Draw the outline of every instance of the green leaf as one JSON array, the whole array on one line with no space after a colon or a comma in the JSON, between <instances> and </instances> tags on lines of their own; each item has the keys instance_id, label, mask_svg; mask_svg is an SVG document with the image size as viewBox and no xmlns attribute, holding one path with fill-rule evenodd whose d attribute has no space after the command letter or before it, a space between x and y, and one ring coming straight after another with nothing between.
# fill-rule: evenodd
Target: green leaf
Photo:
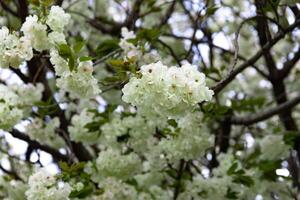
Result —
<instances>
[{"instance_id":1,"label":"green leaf","mask_svg":"<svg viewBox=\"0 0 300 200\"><path fill-rule=\"evenodd\" d=\"M60 161L59 164L60 169L63 171L69 171L69 167L67 163L62 161Z\"/></svg>"},{"instance_id":2,"label":"green leaf","mask_svg":"<svg viewBox=\"0 0 300 200\"><path fill-rule=\"evenodd\" d=\"M240 112L245 111L253 112L262 107L263 107L266 101L265 97L256 97L254 98L249 98L240 100L236 100L236 99L231 100L231 108L236 111Z\"/></svg>"},{"instance_id":3,"label":"green leaf","mask_svg":"<svg viewBox=\"0 0 300 200\"><path fill-rule=\"evenodd\" d=\"M113 76L109 77L105 77L105 78L101 80L101 83L105 85L117 84L122 82L127 79L127 77L126 73L118 73Z\"/></svg>"},{"instance_id":4,"label":"green leaf","mask_svg":"<svg viewBox=\"0 0 300 200\"><path fill-rule=\"evenodd\" d=\"M129 134L125 134L117 137L117 142L127 142L130 137L130 135Z\"/></svg>"},{"instance_id":5,"label":"green leaf","mask_svg":"<svg viewBox=\"0 0 300 200\"><path fill-rule=\"evenodd\" d=\"M281 168L281 162L280 160L274 161L264 160L266 161L262 161L258 164L258 168L263 172L262 177L263 178L270 181L276 181L278 176L277 177L276 170L280 168Z\"/></svg>"},{"instance_id":6,"label":"green leaf","mask_svg":"<svg viewBox=\"0 0 300 200\"><path fill-rule=\"evenodd\" d=\"M234 174L238 166L238 163L237 162L233 163L233 164L227 171L227 175L231 175Z\"/></svg>"},{"instance_id":7,"label":"green leaf","mask_svg":"<svg viewBox=\"0 0 300 200\"><path fill-rule=\"evenodd\" d=\"M52 5L53 1L54 0L42 0L41 2L44 6L48 7L48 6Z\"/></svg>"},{"instance_id":8,"label":"green leaf","mask_svg":"<svg viewBox=\"0 0 300 200\"><path fill-rule=\"evenodd\" d=\"M76 65L75 60L75 59L72 55L71 58L70 56L68 62L69 70L72 71L75 69L75 63Z\"/></svg>"},{"instance_id":9,"label":"green leaf","mask_svg":"<svg viewBox=\"0 0 300 200\"><path fill-rule=\"evenodd\" d=\"M258 166L260 170L265 171L272 171L277 169L280 168L281 164L281 161L271 161L265 160L267 161L261 161Z\"/></svg>"},{"instance_id":10,"label":"green leaf","mask_svg":"<svg viewBox=\"0 0 300 200\"><path fill-rule=\"evenodd\" d=\"M148 7L153 7L156 2L156 0L149 0L144 3L147 4Z\"/></svg>"},{"instance_id":11,"label":"green leaf","mask_svg":"<svg viewBox=\"0 0 300 200\"><path fill-rule=\"evenodd\" d=\"M73 49L75 53L79 53L81 51L85 44L85 41L77 41L74 46Z\"/></svg>"},{"instance_id":12,"label":"green leaf","mask_svg":"<svg viewBox=\"0 0 300 200\"><path fill-rule=\"evenodd\" d=\"M100 43L96 49L96 52L97 56L101 58L102 57L106 55L119 48L119 40L117 39L109 39L111 40L106 40Z\"/></svg>"},{"instance_id":13,"label":"green leaf","mask_svg":"<svg viewBox=\"0 0 300 200\"><path fill-rule=\"evenodd\" d=\"M235 176L233 180L233 182L242 184L248 187L250 187L254 185L254 181L253 180L250 176L244 175L237 175L239 176Z\"/></svg>"},{"instance_id":14,"label":"green leaf","mask_svg":"<svg viewBox=\"0 0 300 200\"><path fill-rule=\"evenodd\" d=\"M177 173L175 169L169 169L165 171L169 176L175 179L177 179Z\"/></svg>"},{"instance_id":15,"label":"green leaf","mask_svg":"<svg viewBox=\"0 0 300 200\"><path fill-rule=\"evenodd\" d=\"M283 139L285 143L286 144L290 146L294 146L295 142L296 142L296 138L299 137L300 137L300 135L298 131L286 131L288 132L284 133Z\"/></svg>"},{"instance_id":16,"label":"green leaf","mask_svg":"<svg viewBox=\"0 0 300 200\"><path fill-rule=\"evenodd\" d=\"M277 10L280 0L268 0L268 2L267 0L264 6L263 9L265 12L273 12Z\"/></svg>"},{"instance_id":17,"label":"green leaf","mask_svg":"<svg viewBox=\"0 0 300 200\"><path fill-rule=\"evenodd\" d=\"M66 44L59 44L57 47L59 54L59 55L65 59L67 59L71 57L72 55L72 51L70 47Z\"/></svg>"},{"instance_id":18,"label":"green leaf","mask_svg":"<svg viewBox=\"0 0 300 200\"><path fill-rule=\"evenodd\" d=\"M208 7L206 11L206 15L209 16L214 14L219 8L218 6L214 5L215 6Z\"/></svg>"},{"instance_id":19,"label":"green leaf","mask_svg":"<svg viewBox=\"0 0 300 200\"><path fill-rule=\"evenodd\" d=\"M167 122L169 125L175 128L177 127L177 123L176 120L172 119L169 119Z\"/></svg>"},{"instance_id":20,"label":"green leaf","mask_svg":"<svg viewBox=\"0 0 300 200\"><path fill-rule=\"evenodd\" d=\"M34 103L34 107L35 106L38 108L37 113L42 119L44 116L52 114L58 111L58 105L53 101L54 100L50 98L49 100L45 101L39 101Z\"/></svg>"},{"instance_id":21,"label":"green leaf","mask_svg":"<svg viewBox=\"0 0 300 200\"><path fill-rule=\"evenodd\" d=\"M230 188L228 188L227 193L225 197L229 199L238 199L238 192L234 191Z\"/></svg>"},{"instance_id":22,"label":"green leaf","mask_svg":"<svg viewBox=\"0 0 300 200\"><path fill-rule=\"evenodd\" d=\"M38 7L40 5L40 1L38 0L31 0L29 1L30 3L31 4Z\"/></svg>"},{"instance_id":23,"label":"green leaf","mask_svg":"<svg viewBox=\"0 0 300 200\"><path fill-rule=\"evenodd\" d=\"M72 191L69 196L71 198L77 198L81 199L85 198L91 194L93 192L94 188L92 184L91 183L87 185L83 188L83 189L79 191L75 190Z\"/></svg>"},{"instance_id":24,"label":"green leaf","mask_svg":"<svg viewBox=\"0 0 300 200\"><path fill-rule=\"evenodd\" d=\"M261 152L260 148L255 148L253 152L247 157L245 161L247 164L251 164L256 163L256 161L260 155L261 153Z\"/></svg>"},{"instance_id":25,"label":"green leaf","mask_svg":"<svg viewBox=\"0 0 300 200\"><path fill-rule=\"evenodd\" d=\"M82 62L90 61L94 59L95 58L87 56L83 56L79 58L79 61Z\"/></svg>"},{"instance_id":26,"label":"green leaf","mask_svg":"<svg viewBox=\"0 0 300 200\"><path fill-rule=\"evenodd\" d=\"M118 73L119 72L130 72L135 73L136 71L137 66L136 65L134 60L127 60L127 61L116 59L110 59L112 60L108 60L107 63L109 65Z\"/></svg>"},{"instance_id":27,"label":"green leaf","mask_svg":"<svg viewBox=\"0 0 300 200\"><path fill-rule=\"evenodd\" d=\"M88 123L83 127L89 130L89 132L91 132L100 131L100 127L101 125L98 121L95 121Z\"/></svg>"},{"instance_id":28,"label":"green leaf","mask_svg":"<svg viewBox=\"0 0 300 200\"><path fill-rule=\"evenodd\" d=\"M135 187L138 187L138 181L137 183L136 179L132 178L128 180L127 179L126 183L131 185Z\"/></svg>"},{"instance_id":29,"label":"green leaf","mask_svg":"<svg viewBox=\"0 0 300 200\"><path fill-rule=\"evenodd\" d=\"M229 110L230 109L226 106L221 105L217 107L216 112L217 115L222 115L226 114Z\"/></svg>"},{"instance_id":30,"label":"green leaf","mask_svg":"<svg viewBox=\"0 0 300 200\"><path fill-rule=\"evenodd\" d=\"M142 28L144 29L140 29L137 33L136 39L137 38L139 40L144 40L148 41L152 43L155 42L158 38L160 34L160 30L158 29L148 29Z\"/></svg>"}]
</instances>

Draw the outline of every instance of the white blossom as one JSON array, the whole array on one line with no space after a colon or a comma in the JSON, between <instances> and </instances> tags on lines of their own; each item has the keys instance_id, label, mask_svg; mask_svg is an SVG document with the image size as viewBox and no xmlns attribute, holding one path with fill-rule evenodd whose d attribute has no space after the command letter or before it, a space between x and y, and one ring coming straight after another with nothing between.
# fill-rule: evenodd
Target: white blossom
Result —
<instances>
[{"instance_id":1,"label":"white blossom","mask_svg":"<svg viewBox=\"0 0 300 200\"><path fill-rule=\"evenodd\" d=\"M21 30L23 33L26 39L29 39L31 42L32 47L36 50L39 51L45 50L49 48L50 44L48 40L47 33L47 26L38 21L38 17L35 15L30 16L26 17L26 21L23 24L21 28Z\"/></svg>"},{"instance_id":2,"label":"white blossom","mask_svg":"<svg viewBox=\"0 0 300 200\"><path fill-rule=\"evenodd\" d=\"M65 13L63 9L61 7L57 6L52 6L46 22L53 31L62 32L65 26L68 25L69 21L70 21L71 17L69 14Z\"/></svg>"},{"instance_id":3,"label":"white blossom","mask_svg":"<svg viewBox=\"0 0 300 200\"><path fill-rule=\"evenodd\" d=\"M155 117L159 116L172 117L181 116L185 113L192 110L194 106L198 103L211 100L213 93L205 84L205 75L197 71L196 69L189 65L185 65L180 68L176 67L168 67L159 62L142 66L141 71L142 77L140 78L132 77L123 89L123 95L122 99L126 102L138 107L139 112L146 116L150 116Z\"/></svg>"},{"instance_id":4,"label":"white blossom","mask_svg":"<svg viewBox=\"0 0 300 200\"><path fill-rule=\"evenodd\" d=\"M20 38L13 34L10 34L8 28L3 26L0 30L0 67L5 68L9 67L9 66L17 68L18 67L22 64L22 62L30 60L33 56L32 48L30 42L27 38L23 37Z\"/></svg>"},{"instance_id":5,"label":"white blossom","mask_svg":"<svg viewBox=\"0 0 300 200\"><path fill-rule=\"evenodd\" d=\"M88 130L88 128L85 128L85 126L93 121L93 115L92 113L87 111L87 109L84 109L80 114L76 115L73 116L71 122L72 126L69 126L68 129L70 133L70 136L71 140L78 142L81 142L89 144L94 144L98 142L99 136L99 132L93 132Z\"/></svg>"},{"instance_id":6,"label":"white blossom","mask_svg":"<svg viewBox=\"0 0 300 200\"><path fill-rule=\"evenodd\" d=\"M267 135L259 142L260 148L261 146L261 153L262 151L261 158L263 160L275 160L283 158L287 156L289 152L289 147L284 143L282 135Z\"/></svg>"},{"instance_id":7,"label":"white blossom","mask_svg":"<svg viewBox=\"0 0 300 200\"><path fill-rule=\"evenodd\" d=\"M125 183L120 180L112 178L107 178L102 185L101 183L100 186L104 188L104 192L103 194L98 196L96 199L101 200L130 200L137 199L138 196L137 193L136 189L132 186Z\"/></svg>"},{"instance_id":8,"label":"white blossom","mask_svg":"<svg viewBox=\"0 0 300 200\"><path fill-rule=\"evenodd\" d=\"M88 61L89 62L80 62L77 71L75 71L75 70L71 72L65 73L58 79L57 80L57 86L63 90L70 92L74 97L88 98L93 97L98 95L101 91L99 88L97 79L94 78L92 74L93 70L93 67L92 62Z\"/></svg>"},{"instance_id":9,"label":"white blossom","mask_svg":"<svg viewBox=\"0 0 300 200\"><path fill-rule=\"evenodd\" d=\"M62 138L58 136L55 130L56 129L58 128L60 123L58 118L54 118L50 120L46 123L44 123L42 119L38 118L34 118L30 124L29 124L25 127L26 131L31 139L39 141L42 144L53 146L54 148L58 148L63 147L64 143L65 144Z\"/></svg>"},{"instance_id":10,"label":"white blossom","mask_svg":"<svg viewBox=\"0 0 300 200\"><path fill-rule=\"evenodd\" d=\"M42 96L41 94L43 90L42 84L37 84L37 86L33 86L32 84L24 85L11 85L7 86L0 83L0 129L9 130L12 126L16 124L26 115L31 111L31 106L36 102L40 100Z\"/></svg>"},{"instance_id":11,"label":"white blossom","mask_svg":"<svg viewBox=\"0 0 300 200\"><path fill-rule=\"evenodd\" d=\"M137 47L132 43L127 40L134 39L136 37L133 31L127 31L129 30L125 27L122 27L121 32L122 37L119 43L119 46L123 49L124 53L126 56L126 58L130 58L138 56L139 53Z\"/></svg>"},{"instance_id":12,"label":"white blossom","mask_svg":"<svg viewBox=\"0 0 300 200\"><path fill-rule=\"evenodd\" d=\"M29 184L29 188L25 193L28 200L68 200L72 189L70 185L68 183L64 183L63 186L58 186L55 176L48 174L47 170L42 168L31 176L29 177L28 186Z\"/></svg>"},{"instance_id":13,"label":"white blossom","mask_svg":"<svg viewBox=\"0 0 300 200\"><path fill-rule=\"evenodd\" d=\"M120 151L112 149L108 149L101 152L100 153L94 164L95 168L88 166L85 170L92 175L92 179L98 183L102 183L106 178L113 177L123 180L126 180L130 178L141 170L141 161L138 156L134 153L123 155Z\"/></svg>"}]
</instances>

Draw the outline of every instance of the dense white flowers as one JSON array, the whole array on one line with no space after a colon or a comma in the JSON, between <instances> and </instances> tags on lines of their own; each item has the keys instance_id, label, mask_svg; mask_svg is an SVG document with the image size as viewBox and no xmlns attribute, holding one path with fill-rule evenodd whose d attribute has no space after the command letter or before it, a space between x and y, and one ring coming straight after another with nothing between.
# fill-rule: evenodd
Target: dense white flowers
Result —
<instances>
[{"instance_id":1,"label":"dense white flowers","mask_svg":"<svg viewBox=\"0 0 300 200\"><path fill-rule=\"evenodd\" d=\"M65 144L62 138L58 136L56 132L55 131L56 128L58 128L60 123L58 118L54 118L45 123L44 123L42 119L38 118L33 118L35 119L32 119L31 123L26 126L26 131L31 139L39 141L41 144L45 144L58 148L62 147Z\"/></svg>"},{"instance_id":2,"label":"dense white flowers","mask_svg":"<svg viewBox=\"0 0 300 200\"><path fill-rule=\"evenodd\" d=\"M137 199L138 196L137 193L136 189L132 186L125 183L120 180L112 178L107 178L104 182L104 183L100 185L104 189L104 193L103 194L98 196L97 199L100 200L130 200Z\"/></svg>"},{"instance_id":3,"label":"dense white flowers","mask_svg":"<svg viewBox=\"0 0 300 200\"><path fill-rule=\"evenodd\" d=\"M67 72L62 75L58 80L57 78L57 86L63 90L69 92L76 97L82 97L89 98L98 95L101 91L98 86L98 80L94 78L92 74L93 72L93 64L90 60L86 62L80 62L76 72L74 69L72 72Z\"/></svg>"},{"instance_id":4,"label":"dense white flowers","mask_svg":"<svg viewBox=\"0 0 300 200\"><path fill-rule=\"evenodd\" d=\"M99 132L92 132L88 130L85 126L93 121L93 114L85 109L78 115L75 115L73 116L71 121L72 125L68 129L70 133L70 136L71 140L78 142L81 142L89 144L94 144L98 142L99 134Z\"/></svg>"},{"instance_id":5,"label":"dense white flowers","mask_svg":"<svg viewBox=\"0 0 300 200\"><path fill-rule=\"evenodd\" d=\"M101 128L101 136L100 141L103 145L122 149L122 146L118 142L118 138L124 136L128 135L128 139L127 144L137 152L146 152L148 145L153 145L153 140L151 138L155 132L155 125L151 124L144 118L138 115L134 116L130 116L122 118L120 115L115 115L109 123L105 123Z\"/></svg>"},{"instance_id":6,"label":"dense white flowers","mask_svg":"<svg viewBox=\"0 0 300 200\"><path fill-rule=\"evenodd\" d=\"M68 30L68 25L71 21L71 15L58 6L50 6L40 0L33 6L29 5L28 15L20 30L12 31L5 27L0 28L0 68L21 67L17 74L23 80L32 84L13 85L6 79L0 87L0 199L9 200L67 200L71 199L112 200L183 200L256 199L258 194L264 199L290 199L295 196L288 172L284 174L292 165L292 158L296 158L296 151L290 150L288 145L293 145L289 133L284 137L279 134L256 134L263 130L258 127L225 126L227 121L239 112L250 111L252 107L258 108L263 103L252 99L251 90L228 90L231 95L221 93L213 100L213 91L206 86L225 78L225 66L231 61L216 50L212 65L204 68L212 82L208 84L205 75L192 65L172 66L177 56L182 63L192 62L197 63L202 55L195 54L193 43L188 53L186 47L190 46L186 40L182 40L178 31L190 24L172 25L172 17L159 26L161 15L156 15L156 11L167 12L170 6L163 0L143 5L135 28L128 24L137 33L119 26L115 29L109 20L105 20L105 12L99 13L99 7L105 10L104 4L116 11L116 4L107 0L93 3L86 1L76 2L64 1L63 5L73 14L72 26ZM59 175L49 175L45 167L33 173L33 168L39 165L47 167L42 154L35 163L24 164L25 160L10 149L9 133L30 143L25 157L27 162L32 160L30 148L37 153L44 151L53 155L53 164L59 168ZM99 28L96 20L105 21L103 34L93 28ZM244 38L244 53L249 51L247 38L251 36L247 33ZM121 38L117 45L115 36L121 27ZM182 10L175 7L174 14L183 17ZM209 22L208 10L199 13ZM230 129L230 134L224 134L219 128ZM227 31L232 32L237 23L232 23ZM132 2L128 1L124 8L130 10ZM10 20L6 23L12 28L17 26ZM11 69L2 69L0 76L4 75ZM195 32L195 39L201 40L201 34ZM111 29L115 33L113 37L106 34ZM251 77L261 80L256 74L251 72ZM21 135L16 135L12 128L19 130ZM93 20L86 24L86 19L83 15ZM152 20L153 26L149 27L147 20ZM217 22L214 29L221 30ZM167 27L159 31L155 27ZM102 96L99 84L105 92ZM206 58L200 65L206 65ZM121 23L123 16L116 20ZM270 123L277 119L271 118Z\"/></svg>"},{"instance_id":7,"label":"dense white flowers","mask_svg":"<svg viewBox=\"0 0 300 200\"><path fill-rule=\"evenodd\" d=\"M38 21L38 17L36 15L32 15L27 17L21 28L21 30L26 38L30 40L31 42L32 47L38 51L40 51L45 50L49 48L49 44L47 34L47 26Z\"/></svg>"},{"instance_id":8,"label":"dense white flowers","mask_svg":"<svg viewBox=\"0 0 300 200\"><path fill-rule=\"evenodd\" d=\"M62 33L65 26L69 23L70 19L70 15L65 13L62 8L56 6L52 6L49 14L47 18L46 22L52 30L48 35L47 30L47 25L43 24L36 15L32 15L27 17L20 30L25 36L19 37L15 34L10 34L8 28L3 26L0 30L0 67L6 68L10 66L15 67L19 67L22 63L22 62L30 60L33 56L33 52L32 48L38 51L41 51L49 49L53 47L53 45L58 44L65 43L65 37L63 33Z\"/></svg>"},{"instance_id":9,"label":"dense white flowers","mask_svg":"<svg viewBox=\"0 0 300 200\"><path fill-rule=\"evenodd\" d=\"M264 160L277 160L283 158L287 156L289 152L289 147L284 143L282 135L268 135L264 137L259 143L261 150L261 159Z\"/></svg>"},{"instance_id":10,"label":"dense white flowers","mask_svg":"<svg viewBox=\"0 0 300 200\"><path fill-rule=\"evenodd\" d=\"M55 70L56 75L61 76L67 73L69 73L69 71L68 62L66 60L59 56L59 54L57 50L55 49L51 49L50 54L50 62L52 63Z\"/></svg>"},{"instance_id":11,"label":"dense white flowers","mask_svg":"<svg viewBox=\"0 0 300 200\"><path fill-rule=\"evenodd\" d=\"M180 68L176 67L168 67L159 62L142 66L141 71L142 77L140 78L134 77L130 79L129 83L124 86L123 90L123 100L137 107L139 112L146 116L150 116L154 117L159 116L173 117L180 116L189 111L198 103L211 100L213 93L213 91L206 87L204 74L198 71L190 65L184 65Z\"/></svg>"},{"instance_id":12,"label":"dense white flowers","mask_svg":"<svg viewBox=\"0 0 300 200\"><path fill-rule=\"evenodd\" d=\"M64 183L63 185L58 185L56 178L53 175L49 175L46 169L41 169L35 173L31 176L30 175L28 183L30 188L26 191L25 195L26 194L28 200L68 200L72 189L68 183Z\"/></svg>"},{"instance_id":13,"label":"dense white flowers","mask_svg":"<svg viewBox=\"0 0 300 200\"><path fill-rule=\"evenodd\" d=\"M47 49L51 48L53 44L60 43L64 43L65 41L65 37L63 33L64 27L69 23L70 19L70 15L65 13L63 9L58 6L52 6L49 14L47 17L46 24L50 27L52 31L48 35L47 32L47 26L41 22L39 20L37 16L36 15L28 16L22 26L21 29L26 39L30 40L31 42L32 47L38 51L46 50Z\"/></svg>"},{"instance_id":14,"label":"dense white flowers","mask_svg":"<svg viewBox=\"0 0 300 200\"><path fill-rule=\"evenodd\" d=\"M0 103L0 129L4 129L5 130L10 129L10 128L21 120L23 116L23 113L21 109L16 108L12 108L7 104Z\"/></svg>"},{"instance_id":15,"label":"dense white flowers","mask_svg":"<svg viewBox=\"0 0 300 200\"><path fill-rule=\"evenodd\" d=\"M24 115L27 115L30 111L33 104L41 99L41 94L43 90L43 86L40 84L34 86L30 84L26 85L11 85L7 86L1 84L0 87L0 129L8 130L9 129L20 121Z\"/></svg>"},{"instance_id":16,"label":"dense white flowers","mask_svg":"<svg viewBox=\"0 0 300 200\"><path fill-rule=\"evenodd\" d=\"M48 38L50 43L54 45L57 44L65 44L66 42L65 35L63 33L57 32L52 32L48 34Z\"/></svg>"},{"instance_id":17,"label":"dense white flowers","mask_svg":"<svg viewBox=\"0 0 300 200\"><path fill-rule=\"evenodd\" d=\"M140 165L142 164L140 158L135 153L123 154L120 151L112 149L108 149L101 152L96 160L94 165L93 166L90 162L86 170L88 173L92 174L92 179L97 182L99 183L103 182L106 178L113 177L123 180L126 180L130 178L137 173L140 172L142 166Z\"/></svg>"},{"instance_id":18,"label":"dense white flowers","mask_svg":"<svg viewBox=\"0 0 300 200\"><path fill-rule=\"evenodd\" d=\"M21 181L15 180L9 180L6 178L2 176L0 176L0 197L3 197L3 200L21 200L25 199L25 194L24 194L27 189L27 185ZM4 198L5 197L7 198Z\"/></svg>"},{"instance_id":19,"label":"dense white flowers","mask_svg":"<svg viewBox=\"0 0 300 200\"><path fill-rule=\"evenodd\" d=\"M186 192L181 194L178 199L182 200L187 199L199 199L203 200L218 199L227 199L223 197L225 197L228 189L228 185L232 182L231 181L228 177L222 178L214 177L207 179L203 178L201 175L198 175L194 177L192 181L187 183L186 188Z\"/></svg>"},{"instance_id":20,"label":"dense white flowers","mask_svg":"<svg viewBox=\"0 0 300 200\"><path fill-rule=\"evenodd\" d=\"M23 37L20 38L13 34L10 34L8 28L3 26L0 30L0 67L5 68L10 67L8 66L15 67L19 67L19 65L23 62L32 58L33 54L30 41L27 38Z\"/></svg>"},{"instance_id":21,"label":"dense white flowers","mask_svg":"<svg viewBox=\"0 0 300 200\"><path fill-rule=\"evenodd\" d=\"M93 63L90 61L83 62L79 62L79 64L76 70L70 71L68 65L67 61L60 57L56 50L50 50L50 56L51 56L50 60L54 67L56 74L61 77L57 81L57 86L63 90L71 93L72 96L77 97L89 98L98 95L101 91L99 88L97 79L93 77Z\"/></svg>"},{"instance_id":22,"label":"dense white flowers","mask_svg":"<svg viewBox=\"0 0 300 200\"><path fill-rule=\"evenodd\" d=\"M52 6L46 22L53 31L62 32L64 28L69 22L71 17L69 14L65 13L63 9L61 7L57 6Z\"/></svg>"}]
</instances>

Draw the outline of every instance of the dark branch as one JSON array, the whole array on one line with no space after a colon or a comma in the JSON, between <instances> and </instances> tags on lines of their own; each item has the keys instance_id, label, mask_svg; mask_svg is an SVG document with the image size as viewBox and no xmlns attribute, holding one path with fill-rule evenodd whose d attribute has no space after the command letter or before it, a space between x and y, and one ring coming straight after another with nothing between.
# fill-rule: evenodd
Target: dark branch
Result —
<instances>
[{"instance_id":1,"label":"dark branch","mask_svg":"<svg viewBox=\"0 0 300 200\"><path fill-rule=\"evenodd\" d=\"M289 60L287 60L284 64L283 68L279 71L279 75L281 79L284 79L296 65L297 61L298 62L300 58L300 47L299 47L296 53L295 53L293 58Z\"/></svg>"},{"instance_id":2,"label":"dark branch","mask_svg":"<svg viewBox=\"0 0 300 200\"><path fill-rule=\"evenodd\" d=\"M245 69L250 66L252 65L263 55L265 51L269 49L273 46L280 40L288 33L293 31L299 24L300 26L300 20L298 20L296 21L282 32L279 33L271 40L265 45L254 55L249 59L239 66L234 69L226 78L212 87L215 93L218 93L224 88L240 73Z\"/></svg>"},{"instance_id":3,"label":"dark branch","mask_svg":"<svg viewBox=\"0 0 300 200\"><path fill-rule=\"evenodd\" d=\"M12 136L26 142L34 148L37 149L39 149L48 153L52 155L54 159L60 161L58 160L67 161L69 160L68 156L62 154L57 150L47 145L43 145L36 141L32 140L26 135L16 129L14 129L10 132L9 132Z\"/></svg>"},{"instance_id":4,"label":"dark branch","mask_svg":"<svg viewBox=\"0 0 300 200\"><path fill-rule=\"evenodd\" d=\"M231 118L231 123L235 125L247 125L245 126L251 125L255 123L260 122L264 120L268 119L273 116L276 115L285 110L290 109L294 107L300 103L300 92L296 97L277 106L258 113L256 114L252 114L248 116L241 117L237 117L235 116Z\"/></svg>"}]
</instances>

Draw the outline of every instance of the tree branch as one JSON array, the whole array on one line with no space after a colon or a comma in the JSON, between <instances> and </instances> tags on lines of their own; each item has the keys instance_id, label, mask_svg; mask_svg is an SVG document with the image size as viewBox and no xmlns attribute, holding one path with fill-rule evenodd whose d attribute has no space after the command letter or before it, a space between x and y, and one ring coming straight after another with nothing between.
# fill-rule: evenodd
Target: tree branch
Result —
<instances>
[{"instance_id":1,"label":"tree branch","mask_svg":"<svg viewBox=\"0 0 300 200\"><path fill-rule=\"evenodd\" d=\"M290 109L294 107L300 103L300 92L296 97L277 106L258 113L256 114L252 114L248 116L240 117L233 116L230 120L232 124L237 125L247 125L245 126L251 125L255 123L260 122L264 120L268 119L273 116L276 115L285 110Z\"/></svg>"},{"instance_id":2,"label":"tree branch","mask_svg":"<svg viewBox=\"0 0 300 200\"><path fill-rule=\"evenodd\" d=\"M16 129L13 129L13 130L9 132L12 136L26 142L32 146L34 148L39 149L48 153L52 155L55 160L69 161L69 160L68 156L62 154L57 150L47 145L43 145L36 141L32 140L26 135Z\"/></svg>"},{"instance_id":3,"label":"tree branch","mask_svg":"<svg viewBox=\"0 0 300 200\"><path fill-rule=\"evenodd\" d=\"M264 53L265 51L269 49L273 46L280 40L288 33L293 31L299 24L300 26L300 20L295 21L292 25L291 25L283 31L279 33L271 40L265 45L254 55L249 59L239 66L234 69L227 77L218 83L214 86L212 88L216 94L217 93L218 93L223 89L240 73L245 69L250 66L254 64Z\"/></svg>"},{"instance_id":4,"label":"tree branch","mask_svg":"<svg viewBox=\"0 0 300 200\"><path fill-rule=\"evenodd\" d=\"M286 61L284 64L283 68L279 71L279 75L281 79L284 79L290 72L299 60L300 58L300 46L292 59Z\"/></svg>"}]
</instances>

